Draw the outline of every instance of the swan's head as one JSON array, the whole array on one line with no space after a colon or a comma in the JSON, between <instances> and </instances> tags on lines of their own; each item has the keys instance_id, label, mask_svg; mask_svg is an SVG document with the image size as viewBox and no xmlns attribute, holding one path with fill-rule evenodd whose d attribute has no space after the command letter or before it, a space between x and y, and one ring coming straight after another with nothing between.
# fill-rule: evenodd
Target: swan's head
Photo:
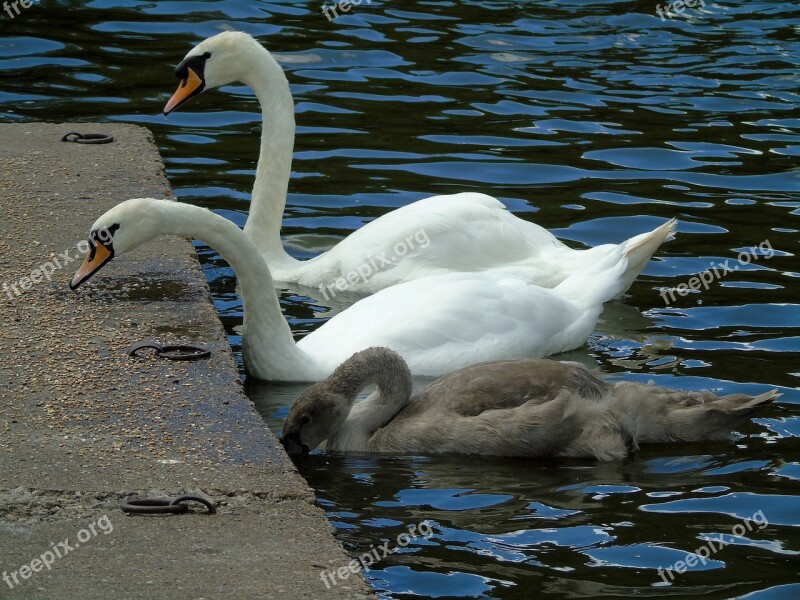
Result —
<instances>
[{"instance_id":1,"label":"swan's head","mask_svg":"<svg viewBox=\"0 0 800 600\"><path fill-rule=\"evenodd\" d=\"M165 203L172 201L140 198L125 201L106 212L92 225L87 242L88 252L82 264L70 282L70 288L74 290L97 272L115 256L128 252L159 235L163 227Z\"/></svg>"},{"instance_id":2,"label":"swan's head","mask_svg":"<svg viewBox=\"0 0 800 600\"><path fill-rule=\"evenodd\" d=\"M283 433L280 440L289 455L307 454L342 428L350 411L350 401L344 396L335 392L323 381L312 386L301 394L292 406L285 420L283 427Z\"/></svg>"},{"instance_id":3,"label":"swan's head","mask_svg":"<svg viewBox=\"0 0 800 600\"><path fill-rule=\"evenodd\" d=\"M265 49L248 33L233 31L226 31L206 39L192 49L175 69L175 75L180 81L179 87L162 110L165 116L192 98L207 89L218 87L236 82L248 83L249 77L256 67L254 60L264 60L265 56L269 56Z\"/></svg>"}]
</instances>

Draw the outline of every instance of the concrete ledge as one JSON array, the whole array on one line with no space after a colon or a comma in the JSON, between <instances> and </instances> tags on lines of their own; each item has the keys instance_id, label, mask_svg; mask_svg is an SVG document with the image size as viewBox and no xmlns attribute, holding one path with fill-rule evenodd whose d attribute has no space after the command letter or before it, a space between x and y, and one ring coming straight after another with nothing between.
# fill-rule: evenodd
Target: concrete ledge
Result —
<instances>
[{"instance_id":1,"label":"concrete ledge","mask_svg":"<svg viewBox=\"0 0 800 600\"><path fill-rule=\"evenodd\" d=\"M0 124L0 288L0 389L0 577L30 563L62 540L76 541L80 532L106 515L114 530L99 532L45 569L11 587L0 579L1 598L320 598L363 598L373 595L361 576L354 576L329 591L320 580L320 570L342 567L350 562L310 491L242 390L233 359L191 244L178 238L163 238L117 260L75 293L66 284L82 258L76 247L96 218L116 203L135 196L173 197L150 132L132 124ZM189 491L221 502L217 516L127 517L118 509L119 501L131 493L172 496ZM131 343L150 338L165 342L199 342L214 351L209 361L171 362L155 358L130 359L123 352ZM116 138L111 145L83 145L58 141L71 130L110 133ZM47 263L60 264L72 260L46 280L28 285L24 278Z\"/></svg>"}]
</instances>

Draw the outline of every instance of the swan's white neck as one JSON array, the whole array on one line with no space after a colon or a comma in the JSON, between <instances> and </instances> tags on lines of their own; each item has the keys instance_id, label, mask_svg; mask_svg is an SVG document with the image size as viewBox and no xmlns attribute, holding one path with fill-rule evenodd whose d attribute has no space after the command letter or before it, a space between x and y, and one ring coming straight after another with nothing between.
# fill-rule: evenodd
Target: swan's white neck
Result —
<instances>
[{"instance_id":1,"label":"swan's white neck","mask_svg":"<svg viewBox=\"0 0 800 600\"><path fill-rule=\"evenodd\" d=\"M370 439L376 431L391 421L408 403L411 397L412 385L411 375L405 363L397 357L384 353L379 349L372 348L355 355L338 368L327 380L331 387L350 401L351 409L341 429L326 441L325 446L327 450L343 451L368 451ZM359 392L372 383L376 383L379 388L364 400L353 405Z\"/></svg>"},{"instance_id":2,"label":"swan's white neck","mask_svg":"<svg viewBox=\"0 0 800 600\"><path fill-rule=\"evenodd\" d=\"M243 82L253 89L259 101L262 112L262 130L260 150L250 208L244 231L274 269L291 267L297 261L288 255L283 248L280 233L290 177L295 132L294 103L285 74L275 59L260 45L254 44L246 51L252 55L248 57L249 68Z\"/></svg>"},{"instance_id":3,"label":"swan's white neck","mask_svg":"<svg viewBox=\"0 0 800 600\"><path fill-rule=\"evenodd\" d=\"M161 211L157 234L172 234L201 240L219 252L235 272L240 288L244 311L243 355L249 372L260 379L271 380L312 380L320 377L310 358L295 345L288 323L282 313L268 266L253 244L234 223L203 208L181 203L159 201Z\"/></svg>"}]
</instances>

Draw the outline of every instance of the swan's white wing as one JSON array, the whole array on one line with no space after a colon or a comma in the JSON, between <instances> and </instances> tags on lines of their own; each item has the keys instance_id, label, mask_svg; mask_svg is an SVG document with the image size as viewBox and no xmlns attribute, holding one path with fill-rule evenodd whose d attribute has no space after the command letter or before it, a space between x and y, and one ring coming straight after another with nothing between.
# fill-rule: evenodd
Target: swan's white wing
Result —
<instances>
[{"instance_id":1,"label":"swan's white wing","mask_svg":"<svg viewBox=\"0 0 800 600\"><path fill-rule=\"evenodd\" d=\"M583 312L551 290L538 287L518 278L490 273L444 275L420 279L386 289L360 301L299 342L300 348L331 370L355 352L371 346L388 346L405 358L414 374L435 376L481 361L508 358L536 357L576 347L588 337L600 308Z\"/></svg>"},{"instance_id":2,"label":"swan's white wing","mask_svg":"<svg viewBox=\"0 0 800 600\"><path fill-rule=\"evenodd\" d=\"M622 248L628 260L622 292L627 288L644 268L654 252L675 230L675 220L619 244L606 244L585 250L575 250L565 245L543 228L513 215L496 199L480 193L461 193L427 198L395 210L367 224L347 237L329 251L309 261L292 263L288 266L270 263L276 280L291 281L320 289L328 299L341 292L369 293L418 278L449 273L494 271L522 278L547 288L554 288L571 275L593 265L604 263Z\"/></svg>"},{"instance_id":3,"label":"swan's white wing","mask_svg":"<svg viewBox=\"0 0 800 600\"><path fill-rule=\"evenodd\" d=\"M379 290L399 282L450 272L472 272L498 268L536 281L546 287L552 287L564 279L564 266L545 259L575 253L544 229L514 216L496 199L480 193L463 193L427 198L397 209L371 222L354 232L326 253L306 263L301 268L300 282L309 285L333 285L341 276L340 289L349 275L348 290L367 292Z\"/></svg>"}]
</instances>

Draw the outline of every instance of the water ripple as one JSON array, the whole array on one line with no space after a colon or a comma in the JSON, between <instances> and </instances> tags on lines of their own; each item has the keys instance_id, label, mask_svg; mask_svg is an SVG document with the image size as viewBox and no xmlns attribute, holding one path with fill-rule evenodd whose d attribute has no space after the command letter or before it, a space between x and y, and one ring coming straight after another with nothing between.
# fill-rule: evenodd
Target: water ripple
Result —
<instances>
[{"instance_id":1,"label":"water ripple","mask_svg":"<svg viewBox=\"0 0 800 600\"><path fill-rule=\"evenodd\" d=\"M239 84L207 92L164 121L160 111L177 84L171 69L199 39L229 28L251 32L275 52L290 80L297 107L297 140L284 231L290 253L308 259L371 219L427 195L474 190L493 194L524 219L534 220L576 247L621 241L676 216L680 220L678 238L661 249L623 301L610 303L587 346L564 357L601 366L615 376L722 393L758 393L774 386L784 394L780 402L741 427L733 442L649 446L625 462L521 461L446 458L313 456L298 466L316 490L347 548L355 555L428 519L435 533L376 564L366 575L383 597L639 597L788 598L800 593L795 563L800 543L797 483L800 478L800 302L797 260L800 225L800 101L798 72L800 9L789 1L708 2L662 22L655 1L599 0L524 3L508 0L408 3L362 2L329 23L318 0L238 1L65 0L45 6L37 2L5 27L0 44L0 116L5 121L135 122L152 129L179 200L206 206L243 226L258 152L261 114L252 92ZM232 346L240 350L242 313L232 272L215 252L196 244ZM280 293L281 305L298 337L318 327L337 308L288 288ZM704 288L664 301L665 292L767 240L775 253L744 264ZM300 388L246 382L247 391L276 430ZM728 543L706 561L665 580L660 574L721 534ZM741 532L732 528L761 512L770 525Z\"/></svg>"}]
</instances>

